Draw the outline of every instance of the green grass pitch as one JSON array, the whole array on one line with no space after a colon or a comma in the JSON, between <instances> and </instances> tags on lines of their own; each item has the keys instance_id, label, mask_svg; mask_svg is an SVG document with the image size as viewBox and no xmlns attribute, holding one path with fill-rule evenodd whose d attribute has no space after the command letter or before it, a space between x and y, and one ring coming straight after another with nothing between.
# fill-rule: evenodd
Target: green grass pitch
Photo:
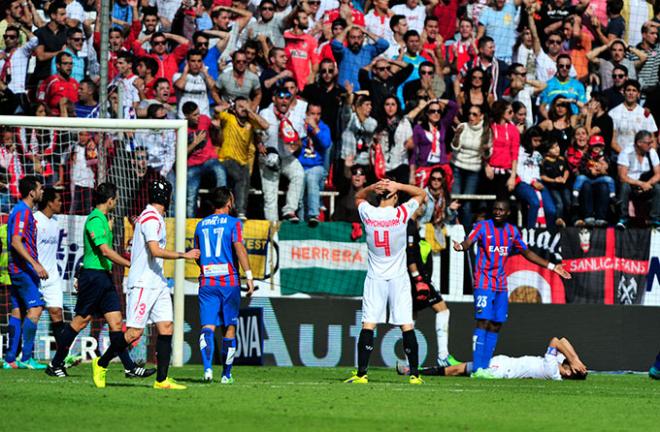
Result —
<instances>
[{"instance_id":1,"label":"green grass pitch","mask_svg":"<svg viewBox=\"0 0 660 432\"><path fill-rule=\"evenodd\" d=\"M488 381L459 378L428 377L424 386L412 386L390 369L372 369L369 385L347 385L340 382L351 374L348 368L318 368L234 367L236 384L227 386L201 383L201 366L172 368L170 375L190 387L184 391L166 391L152 389L153 380L124 379L120 364L111 364L106 389L96 389L91 382L91 365L85 364L71 370L71 377L63 380L48 377L41 371L17 370L0 370L1 431L8 431L161 431L318 431L529 431L536 430L651 431L660 429L660 383L641 375L591 375L586 382L555 382L524 380Z\"/></svg>"}]
</instances>

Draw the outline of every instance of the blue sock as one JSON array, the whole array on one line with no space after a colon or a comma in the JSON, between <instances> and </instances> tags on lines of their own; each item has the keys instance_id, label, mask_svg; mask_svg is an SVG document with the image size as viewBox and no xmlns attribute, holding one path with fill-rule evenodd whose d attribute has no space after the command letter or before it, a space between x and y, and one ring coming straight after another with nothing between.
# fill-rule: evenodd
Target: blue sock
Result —
<instances>
[{"instance_id":1,"label":"blue sock","mask_svg":"<svg viewBox=\"0 0 660 432\"><path fill-rule=\"evenodd\" d=\"M660 351L656 357L655 363L654 363L653 367L659 370L660 370Z\"/></svg>"},{"instance_id":2,"label":"blue sock","mask_svg":"<svg viewBox=\"0 0 660 432\"><path fill-rule=\"evenodd\" d=\"M492 332L486 332L486 341L484 351L484 355L483 360L484 364L484 368L488 368L490 361L493 356L497 343L498 337L498 333Z\"/></svg>"},{"instance_id":3,"label":"blue sock","mask_svg":"<svg viewBox=\"0 0 660 432\"><path fill-rule=\"evenodd\" d=\"M486 341L486 329L475 328L473 335L473 368L476 372L479 368L484 368L485 345Z\"/></svg>"},{"instance_id":4,"label":"blue sock","mask_svg":"<svg viewBox=\"0 0 660 432\"><path fill-rule=\"evenodd\" d=\"M200 350L203 362L204 370L212 369L214 348L214 333L211 329L207 328L202 328L199 340Z\"/></svg>"},{"instance_id":5,"label":"blue sock","mask_svg":"<svg viewBox=\"0 0 660 432\"><path fill-rule=\"evenodd\" d=\"M223 360L223 376L227 377L231 377L231 371L235 354L236 348L236 338L223 338L222 356Z\"/></svg>"},{"instance_id":6,"label":"blue sock","mask_svg":"<svg viewBox=\"0 0 660 432\"><path fill-rule=\"evenodd\" d=\"M8 326L9 346L7 351L5 355L5 362L10 363L14 362L16 360L16 356L20 342L21 338L21 319L11 316L10 315Z\"/></svg>"},{"instance_id":7,"label":"blue sock","mask_svg":"<svg viewBox=\"0 0 660 432\"><path fill-rule=\"evenodd\" d=\"M36 324L28 318L24 319L22 331L23 331L23 352L21 361L24 362L28 361L32 358L36 333L37 329L37 324Z\"/></svg>"}]
</instances>

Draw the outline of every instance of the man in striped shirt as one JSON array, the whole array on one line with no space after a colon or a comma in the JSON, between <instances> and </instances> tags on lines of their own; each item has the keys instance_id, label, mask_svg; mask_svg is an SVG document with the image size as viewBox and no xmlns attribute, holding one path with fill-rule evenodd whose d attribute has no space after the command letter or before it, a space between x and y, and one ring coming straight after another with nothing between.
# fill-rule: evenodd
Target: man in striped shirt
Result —
<instances>
[{"instance_id":1,"label":"man in striped shirt","mask_svg":"<svg viewBox=\"0 0 660 432\"><path fill-rule=\"evenodd\" d=\"M239 264L245 272L248 289L247 296L251 295L254 289L252 273L250 269L247 252L243 243L241 221L232 215L235 201L229 189L225 187L213 189L210 200L215 210L213 214L201 220L196 227L194 238L194 248L201 250L198 262L200 269L199 301L201 332L199 342L204 368L204 381L213 381L212 367L214 346L214 333L216 326L224 326L224 331L222 349L223 369L221 384L230 384L235 382L230 374L236 349L236 332L240 303L240 287Z\"/></svg>"},{"instance_id":2,"label":"man in striped shirt","mask_svg":"<svg viewBox=\"0 0 660 432\"><path fill-rule=\"evenodd\" d=\"M38 260L37 241L37 228L32 209L41 199L43 190L41 184L35 176L25 176L19 182L19 191L22 199L13 209L9 217L7 230L8 234L9 256L8 270L11 280L10 297L12 310L9 322L9 348L6 352L4 369L14 368L45 369L44 365L37 363L32 357L37 325L45 304L42 298L39 288L41 279L48 279L48 273ZM22 331L23 336L22 359L17 362L16 357ZM21 328L21 309L26 310L26 316Z\"/></svg>"},{"instance_id":3,"label":"man in striped shirt","mask_svg":"<svg viewBox=\"0 0 660 432\"><path fill-rule=\"evenodd\" d=\"M505 267L506 262L511 255L519 253L531 262L555 272L563 278L569 279L571 275L563 269L562 265L551 263L532 252L524 242L518 229L507 221L510 214L510 203L506 200L498 200L493 205L493 218L476 223L467 239L460 243L454 241L454 251L465 251L476 243L477 247L474 274L474 299L476 326L473 336L473 376L480 378L492 378L488 370L497 342L499 332L508 315L508 301L507 278Z\"/></svg>"}]
</instances>

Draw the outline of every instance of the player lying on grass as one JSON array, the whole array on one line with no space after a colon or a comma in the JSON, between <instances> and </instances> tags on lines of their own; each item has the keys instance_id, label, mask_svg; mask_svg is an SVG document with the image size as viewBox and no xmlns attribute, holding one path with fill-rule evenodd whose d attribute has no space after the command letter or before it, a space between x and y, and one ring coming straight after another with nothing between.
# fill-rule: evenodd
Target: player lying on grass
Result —
<instances>
[{"instance_id":1,"label":"player lying on grass","mask_svg":"<svg viewBox=\"0 0 660 432\"><path fill-rule=\"evenodd\" d=\"M149 203L136 221L131 250L131 264L128 276L126 300L126 339L131 343L137 340L143 335L145 325L149 322L155 323L158 333L156 344L157 377L153 388L163 389L181 390L187 388L168 376L172 348L173 318L173 306L170 292L164 272L164 259L172 260L179 259L199 259L199 249L193 249L185 253L166 250L167 242L167 235L164 217L166 210L170 206L172 187L168 180L160 179L151 182L149 189ZM105 371L98 367L97 369L102 385L105 385Z\"/></svg>"},{"instance_id":2,"label":"player lying on grass","mask_svg":"<svg viewBox=\"0 0 660 432\"><path fill-rule=\"evenodd\" d=\"M517 227L507 222L510 214L510 204L508 200L497 200L493 206L491 219L481 221L475 224L468 237L461 243L454 241L454 251L468 251L473 244L477 245L474 274L474 302L476 325L473 335L473 358L474 374L476 378L489 378L486 371L495 350L499 333L503 324L508 319L508 298L507 275L504 269L509 256L519 253L528 261L550 270L567 279L572 276L559 264L554 264L538 256L527 247Z\"/></svg>"},{"instance_id":3,"label":"player lying on grass","mask_svg":"<svg viewBox=\"0 0 660 432\"><path fill-rule=\"evenodd\" d=\"M370 355L374 345L374 330L379 323L387 323L401 327L404 349L411 368L409 383L414 384L423 384L418 374L418 345L414 330L413 310L410 279L408 275L406 263L406 233L408 220L427 197L423 189L414 186L401 184L386 179L356 192L355 201L361 219L365 226L368 255L368 269L364 284L364 290L362 302L362 329L357 342L358 356L358 369L353 376L347 379L345 383L362 384L368 383L367 371ZM376 208L367 202L367 198L373 191L377 194L379 204ZM410 200L397 207L399 191L412 196ZM389 304L389 321L386 315Z\"/></svg>"},{"instance_id":4,"label":"player lying on grass","mask_svg":"<svg viewBox=\"0 0 660 432\"><path fill-rule=\"evenodd\" d=\"M229 214L234 212L234 197L227 187L218 187L211 192L210 200L215 212L201 220L196 227L194 237L194 246L201 251L197 262L200 268L198 299L199 303L201 331L199 341L204 370L204 380L210 383L213 379L213 372L212 368L214 348L214 333L217 326L224 327L222 350L223 371L220 384L232 384L234 380L231 373L236 347L236 330L240 305L240 282L239 265L245 272L248 289L247 296L251 296L254 290L253 276L250 267L247 251L243 243L241 220Z\"/></svg>"},{"instance_id":5,"label":"player lying on grass","mask_svg":"<svg viewBox=\"0 0 660 432\"><path fill-rule=\"evenodd\" d=\"M517 379L524 378L554 380L570 379L583 380L587 378L587 369L571 344L566 338L553 337L551 340L544 356L534 356L512 357L501 355L493 357L488 368L489 378L496 379ZM469 362L447 367L436 366L420 369L421 375L432 376L471 376L473 369L473 362ZM397 371L401 376L409 373L408 368L398 362Z\"/></svg>"}]
</instances>

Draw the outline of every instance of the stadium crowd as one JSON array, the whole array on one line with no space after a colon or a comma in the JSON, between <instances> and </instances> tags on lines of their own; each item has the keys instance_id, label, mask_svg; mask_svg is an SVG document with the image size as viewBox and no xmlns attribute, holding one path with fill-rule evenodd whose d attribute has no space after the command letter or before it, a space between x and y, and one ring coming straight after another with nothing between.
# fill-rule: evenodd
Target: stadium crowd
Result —
<instances>
[{"instance_id":1,"label":"stadium crowd","mask_svg":"<svg viewBox=\"0 0 660 432\"><path fill-rule=\"evenodd\" d=\"M248 195L251 188L263 190L263 216L269 220L307 221L310 227L329 219L359 222L353 196L367 184L386 177L425 187L430 201L421 222L470 226L485 208L479 200L452 199L452 195L514 196L523 213L523 226L628 226L633 219L660 227L660 161L656 152L660 98L659 2L648 0L404 0L116 0L112 7L112 27L109 31L109 113L114 117L141 119L185 118L188 123L188 217L197 215L200 178L233 188L239 217L262 217L259 210L248 212ZM0 13L0 114L71 117L99 117L100 0L3 0ZM90 212L99 147L114 145L93 132L80 132L74 140L62 140L55 131L42 132L2 126L0 210L7 213L18 197L17 180L28 174L42 175L46 182L72 190L67 207L76 215ZM131 138L131 152L148 177L174 179L174 135L140 132ZM329 215L322 190L338 191L334 214ZM283 206L278 205L280 188L284 191Z\"/></svg>"}]
</instances>

